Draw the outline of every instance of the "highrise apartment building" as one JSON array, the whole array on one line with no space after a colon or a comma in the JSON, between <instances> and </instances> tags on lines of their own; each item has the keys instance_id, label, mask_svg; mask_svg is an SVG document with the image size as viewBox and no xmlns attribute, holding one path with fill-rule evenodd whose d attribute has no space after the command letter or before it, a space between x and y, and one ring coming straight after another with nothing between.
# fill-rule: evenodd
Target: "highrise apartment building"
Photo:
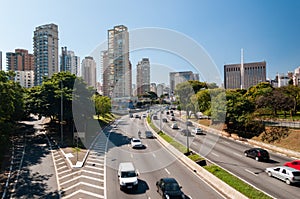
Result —
<instances>
[{"instance_id":1,"label":"highrise apartment building","mask_svg":"<svg viewBox=\"0 0 300 199\"><path fill-rule=\"evenodd\" d=\"M195 80L199 81L199 74L195 73L194 73L191 71L184 71L180 72L170 72L170 92L173 93L174 93L177 84L185 82L191 80Z\"/></svg>"},{"instance_id":2,"label":"highrise apartment building","mask_svg":"<svg viewBox=\"0 0 300 199\"><path fill-rule=\"evenodd\" d=\"M129 60L129 35L127 27L123 25L113 27L115 28L108 30L108 48L107 52L102 52L103 74L103 79L104 95L115 98L119 98L130 97L132 93L132 83L131 64Z\"/></svg>"},{"instance_id":3,"label":"highrise apartment building","mask_svg":"<svg viewBox=\"0 0 300 199\"><path fill-rule=\"evenodd\" d=\"M0 51L0 72L2 69L2 51Z\"/></svg>"},{"instance_id":4,"label":"highrise apartment building","mask_svg":"<svg viewBox=\"0 0 300 199\"><path fill-rule=\"evenodd\" d=\"M72 74L74 74L77 76L81 76L80 67L80 57L76 56L74 52L72 51L67 50L67 47L62 47L62 52L60 56L60 71L68 71Z\"/></svg>"},{"instance_id":5,"label":"highrise apartment building","mask_svg":"<svg viewBox=\"0 0 300 199\"><path fill-rule=\"evenodd\" d=\"M137 87L137 95L141 95L145 93L150 91L150 65L149 58L143 58L142 60L138 62L137 67L136 85Z\"/></svg>"},{"instance_id":6,"label":"highrise apartment building","mask_svg":"<svg viewBox=\"0 0 300 199\"><path fill-rule=\"evenodd\" d=\"M84 80L87 84L89 86L96 88L97 81L96 78L96 63L93 57L87 56L82 61L82 76Z\"/></svg>"},{"instance_id":7,"label":"highrise apartment building","mask_svg":"<svg viewBox=\"0 0 300 199\"><path fill-rule=\"evenodd\" d=\"M225 89L235 89L239 88L248 89L248 88L257 84L261 82L266 82L266 63L267 62L264 61L260 62L244 63L238 64L234 64L224 65L224 85Z\"/></svg>"},{"instance_id":8,"label":"highrise apartment building","mask_svg":"<svg viewBox=\"0 0 300 199\"><path fill-rule=\"evenodd\" d=\"M10 71L10 70L15 72L16 74L15 78L15 82L19 82L21 86L28 88L33 87L34 85L34 58L33 54L29 54L27 49L15 49L15 52L7 52L6 54L6 58L7 70Z\"/></svg>"},{"instance_id":9,"label":"highrise apartment building","mask_svg":"<svg viewBox=\"0 0 300 199\"><path fill-rule=\"evenodd\" d=\"M48 77L50 78L53 74L58 72L58 26L55 24L47 24L36 27L36 28L34 32L33 41L34 56L35 68L35 85L40 85L42 82L44 76Z\"/></svg>"},{"instance_id":10,"label":"highrise apartment building","mask_svg":"<svg viewBox=\"0 0 300 199\"><path fill-rule=\"evenodd\" d=\"M7 52L6 55L6 59L7 71L11 70L14 71L23 71L34 70L34 58L33 54L29 54L27 49L15 49L15 52Z\"/></svg>"}]
</instances>

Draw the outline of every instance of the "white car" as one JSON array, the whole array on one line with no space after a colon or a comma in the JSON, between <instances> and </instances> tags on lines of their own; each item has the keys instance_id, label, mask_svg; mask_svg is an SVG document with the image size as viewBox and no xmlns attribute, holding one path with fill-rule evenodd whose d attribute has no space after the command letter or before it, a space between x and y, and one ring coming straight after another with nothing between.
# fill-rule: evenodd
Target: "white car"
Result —
<instances>
[{"instance_id":1,"label":"white car","mask_svg":"<svg viewBox=\"0 0 300 199\"><path fill-rule=\"evenodd\" d=\"M178 125L176 124L178 123L173 123L171 126L172 129L179 129Z\"/></svg>"},{"instance_id":2,"label":"white car","mask_svg":"<svg viewBox=\"0 0 300 199\"><path fill-rule=\"evenodd\" d=\"M195 127L194 132L196 135L200 135L204 134L203 130L200 128L196 128Z\"/></svg>"},{"instance_id":3,"label":"white car","mask_svg":"<svg viewBox=\"0 0 300 199\"><path fill-rule=\"evenodd\" d=\"M140 140L136 138L132 138L131 141L131 147L135 149L136 148L144 148L144 146Z\"/></svg>"},{"instance_id":4,"label":"white car","mask_svg":"<svg viewBox=\"0 0 300 199\"><path fill-rule=\"evenodd\" d=\"M286 184L290 185L292 183L299 183L300 181L300 171L293 168L292 168L285 166L276 166L278 167L274 167L266 168L265 172L271 177L273 177L277 178L286 182Z\"/></svg>"}]
</instances>

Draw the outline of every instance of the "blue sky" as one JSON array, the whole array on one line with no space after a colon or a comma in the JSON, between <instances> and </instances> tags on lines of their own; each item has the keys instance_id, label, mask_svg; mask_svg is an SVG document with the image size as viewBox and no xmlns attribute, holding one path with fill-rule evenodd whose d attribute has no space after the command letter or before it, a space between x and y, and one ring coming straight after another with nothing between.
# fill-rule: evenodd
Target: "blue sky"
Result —
<instances>
[{"instance_id":1,"label":"blue sky","mask_svg":"<svg viewBox=\"0 0 300 199\"><path fill-rule=\"evenodd\" d=\"M197 42L208 54L219 70L222 78L224 64L240 63L240 49L244 49L244 62L267 61L267 77L274 79L277 72L282 73L292 71L300 65L300 1L294 0L285 1L281 0L198 0L193 1L159 0L106 1L90 0L81 1L77 0L26 0L7 1L1 0L0 7L1 30L0 35L0 49L3 53L3 65L5 66L5 53L16 48L26 48L31 54L33 45L32 38L35 27L47 23L56 23L59 27L59 46L66 46L82 58L90 54L97 46L105 41L107 37L107 30L116 25L123 24L131 30L139 28L150 27L164 28L176 31ZM151 80L158 83L163 82L168 82L168 72L174 70L186 70L190 67L186 60L178 59L162 53L145 51L131 53L130 57L134 70L138 60L144 56L149 57L153 67L151 71Z\"/></svg>"}]
</instances>

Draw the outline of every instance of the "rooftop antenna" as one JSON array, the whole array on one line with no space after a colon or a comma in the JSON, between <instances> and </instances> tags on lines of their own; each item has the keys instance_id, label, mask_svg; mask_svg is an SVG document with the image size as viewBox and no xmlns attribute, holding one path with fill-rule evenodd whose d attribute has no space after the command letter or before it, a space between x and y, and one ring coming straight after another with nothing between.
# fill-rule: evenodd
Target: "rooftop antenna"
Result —
<instances>
[{"instance_id":1,"label":"rooftop antenna","mask_svg":"<svg viewBox=\"0 0 300 199\"><path fill-rule=\"evenodd\" d=\"M241 50L241 89L244 89L244 52L242 47Z\"/></svg>"}]
</instances>

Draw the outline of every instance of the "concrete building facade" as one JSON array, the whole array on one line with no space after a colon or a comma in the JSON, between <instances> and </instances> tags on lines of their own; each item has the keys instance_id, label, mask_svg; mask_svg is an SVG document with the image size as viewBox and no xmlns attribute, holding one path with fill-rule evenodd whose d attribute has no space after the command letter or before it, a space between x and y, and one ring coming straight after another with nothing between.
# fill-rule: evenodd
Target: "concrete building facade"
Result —
<instances>
[{"instance_id":1,"label":"concrete building facade","mask_svg":"<svg viewBox=\"0 0 300 199\"><path fill-rule=\"evenodd\" d=\"M35 69L35 85L39 85L43 82L43 77L45 76L50 78L53 74L58 72L58 39L59 41L58 34L58 26L55 24L47 24L36 27L35 32L34 30L33 42Z\"/></svg>"},{"instance_id":2,"label":"concrete building facade","mask_svg":"<svg viewBox=\"0 0 300 199\"><path fill-rule=\"evenodd\" d=\"M87 56L82 61L82 76L84 80L87 84L89 86L96 88L97 84L96 75L96 63L93 57Z\"/></svg>"},{"instance_id":3,"label":"concrete building facade","mask_svg":"<svg viewBox=\"0 0 300 199\"><path fill-rule=\"evenodd\" d=\"M150 91L150 63L149 58L143 58L142 60L138 62L137 67L136 85L137 87L137 95L141 95L145 93Z\"/></svg>"},{"instance_id":4,"label":"concrete building facade","mask_svg":"<svg viewBox=\"0 0 300 199\"><path fill-rule=\"evenodd\" d=\"M196 72L195 74L191 71L184 71L180 72L170 72L170 92L173 93L174 93L177 84L185 82L191 80L195 80L199 81L199 76Z\"/></svg>"},{"instance_id":5,"label":"concrete building facade","mask_svg":"<svg viewBox=\"0 0 300 199\"><path fill-rule=\"evenodd\" d=\"M108 30L108 48L107 52L103 52L102 56L103 70L103 79L104 95L115 98L130 97L132 94L132 77L131 64L129 60L129 35L127 27L123 25L113 27L115 28Z\"/></svg>"},{"instance_id":6,"label":"concrete building facade","mask_svg":"<svg viewBox=\"0 0 300 199\"><path fill-rule=\"evenodd\" d=\"M7 71L11 70L12 71L21 71L30 70L34 70L34 58L33 54L29 54L27 49L15 49L15 52L7 52L6 55L6 59Z\"/></svg>"},{"instance_id":7,"label":"concrete building facade","mask_svg":"<svg viewBox=\"0 0 300 199\"><path fill-rule=\"evenodd\" d=\"M243 68L242 66L241 68L242 64L234 64L224 65L224 85L225 89L235 89L240 88L247 89L261 82L266 82L266 63L267 62L263 61L261 62L243 63Z\"/></svg>"},{"instance_id":8,"label":"concrete building facade","mask_svg":"<svg viewBox=\"0 0 300 199\"><path fill-rule=\"evenodd\" d=\"M20 83L21 86L26 88L30 88L34 86L34 72L33 70L29 70L21 71L17 70L19 71L15 71L16 75L15 77L15 81Z\"/></svg>"}]
</instances>

